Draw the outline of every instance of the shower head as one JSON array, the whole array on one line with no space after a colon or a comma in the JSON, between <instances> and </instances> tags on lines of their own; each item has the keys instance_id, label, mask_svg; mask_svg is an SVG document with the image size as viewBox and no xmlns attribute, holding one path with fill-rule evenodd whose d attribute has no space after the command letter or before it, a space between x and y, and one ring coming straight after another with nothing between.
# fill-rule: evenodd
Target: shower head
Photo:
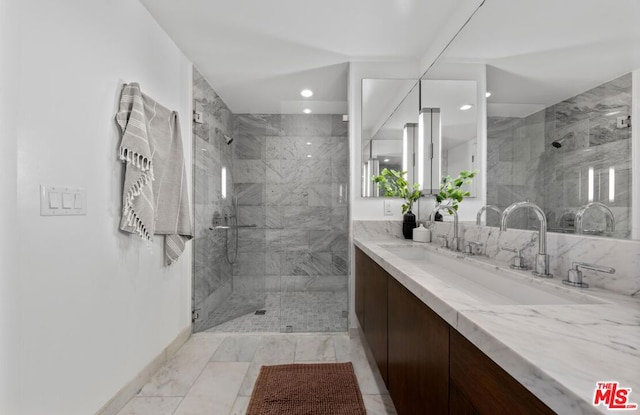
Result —
<instances>
[{"instance_id":1,"label":"shower head","mask_svg":"<svg viewBox=\"0 0 640 415\"><path fill-rule=\"evenodd\" d=\"M224 138L227 145L229 145L233 142L233 138L226 135L223 135Z\"/></svg>"},{"instance_id":2,"label":"shower head","mask_svg":"<svg viewBox=\"0 0 640 415\"><path fill-rule=\"evenodd\" d=\"M570 132L566 134L561 138L552 142L552 146L556 148L561 148L565 140L570 139L574 137L574 132Z\"/></svg>"}]
</instances>

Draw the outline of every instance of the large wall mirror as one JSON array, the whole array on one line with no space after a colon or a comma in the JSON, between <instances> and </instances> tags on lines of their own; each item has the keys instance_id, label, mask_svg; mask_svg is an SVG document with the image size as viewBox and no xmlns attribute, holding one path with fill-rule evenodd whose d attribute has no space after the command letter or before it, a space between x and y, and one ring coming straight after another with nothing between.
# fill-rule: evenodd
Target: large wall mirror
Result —
<instances>
[{"instance_id":1,"label":"large wall mirror","mask_svg":"<svg viewBox=\"0 0 640 415\"><path fill-rule=\"evenodd\" d=\"M475 80L430 79L414 80L363 79L362 151L362 197L378 197L382 196L370 178L380 172L384 167L406 172L409 183L418 183L426 196L438 191L442 175L457 175L460 170L474 170L477 163L477 86ZM472 198L476 195L475 187L471 186ZM400 97L400 102L391 100L393 96Z\"/></svg>"},{"instance_id":2,"label":"large wall mirror","mask_svg":"<svg viewBox=\"0 0 640 415\"><path fill-rule=\"evenodd\" d=\"M503 209L514 202L528 200L540 206L546 214L549 231L623 238L632 238L632 223L640 208L632 205L633 195L639 191L640 183L633 185L633 161L632 140L633 135L632 108L640 102L637 96L640 64L640 2L624 0L569 0L553 3L553 13L546 2L531 0L517 2L517 6L509 0L488 0L447 50L447 55L461 60L486 64L488 97L487 102L487 203ZM533 229L538 226L535 216L523 209L510 225L524 229ZM500 217L490 212L485 223L498 227ZM517 12L507 13L517 7Z\"/></svg>"},{"instance_id":3,"label":"large wall mirror","mask_svg":"<svg viewBox=\"0 0 640 415\"><path fill-rule=\"evenodd\" d=\"M385 167L399 171L406 170L408 159L408 152L403 147L403 136L406 132L405 125L418 123L419 88L417 80L379 79L363 79L362 86L363 111L362 118L362 197L382 197L377 187L370 179L372 175L378 175Z\"/></svg>"},{"instance_id":4,"label":"large wall mirror","mask_svg":"<svg viewBox=\"0 0 640 415\"><path fill-rule=\"evenodd\" d=\"M629 0L566 0L562 2L526 0L515 3L510 0L487 0L422 79L421 107L444 107L443 101L432 104L426 91L430 81L449 81L471 79L457 76L459 67L483 65L486 75L486 127L482 134L473 135L467 121L459 117L449 146L443 143L441 171L450 173L458 168L449 154L462 154L462 160L473 158L486 178L486 190L476 189L491 204L502 210L514 202L528 200L540 206L547 216L549 231L629 239L640 239L640 171L640 134L635 130L640 112L640 2ZM533 229L538 226L536 217L522 209L510 221L511 228ZM499 226L499 215L489 211L486 217L486 226ZM442 111L443 139L447 120ZM473 155L473 139L478 140Z\"/></svg>"}]
</instances>

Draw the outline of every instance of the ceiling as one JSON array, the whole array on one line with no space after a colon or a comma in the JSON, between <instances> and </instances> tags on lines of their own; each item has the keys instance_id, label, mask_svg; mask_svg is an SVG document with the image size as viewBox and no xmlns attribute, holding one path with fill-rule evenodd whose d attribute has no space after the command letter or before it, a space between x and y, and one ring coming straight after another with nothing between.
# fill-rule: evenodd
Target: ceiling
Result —
<instances>
[{"instance_id":1,"label":"ceiling","mask_svg":"<svg viewBox=\"0 0 640 415\"><path fill-rule=\"evenodd\" d=\"M308 107L315 113L347 113L348 62L362 60L406 60L417 61L422 57L432 41L465 0L277 0L273 1L243 0L194 0L187 2L171 0L140 0L143 4L235 113L294 113ZM303 99L299 94L306 87L315 92L313 98Z\"/></svg>"},{"instance_id":2,"label":"ceiling","mask_svg":"<svg viewBox=\"0 0 640 415\"><path fill-rule=\"evenodd\" d=\"M640 67L640 0L529 0L525 1L501 0L487 0L483 6L442 56L444 61L487 63L487 87L493 93L488 102L489 115L525 116L542 108L555 104Z\"/></svg>"}]
</instances>

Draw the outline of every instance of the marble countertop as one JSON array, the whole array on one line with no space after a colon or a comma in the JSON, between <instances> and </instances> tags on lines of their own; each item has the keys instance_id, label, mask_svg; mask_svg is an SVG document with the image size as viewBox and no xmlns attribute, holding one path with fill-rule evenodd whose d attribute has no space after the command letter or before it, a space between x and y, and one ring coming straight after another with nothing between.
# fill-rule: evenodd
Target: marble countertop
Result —
<instances>
[{"instance_id":1,"label":"marble countertop","mask_svg":"<svg viewBox=\"0 0 640 415\"><path fill-rule=\"evenodd\" d=\"M496 265L507 268L504 264L497 264L479 256L469 257L427 244L397 239L370 239L355 237L354 243L427 305L558 414L585 414L612 413L604 405L592 406L597 381L618 381L621 387L633 388L628 401L640 404L640 303L638 299L594 288L583 290L562 285L560 276L547 280L534 277L527 271L506 271L518 273L535 283L552 285L554 289L566 290L577 295L588 295L602 301L597 304L525 305L491 305L483 303L447 284L445 279L440 279L434 272L386 251L385 246L421 246L478 266L496 270Z\"/></svg>"}]
</instances>

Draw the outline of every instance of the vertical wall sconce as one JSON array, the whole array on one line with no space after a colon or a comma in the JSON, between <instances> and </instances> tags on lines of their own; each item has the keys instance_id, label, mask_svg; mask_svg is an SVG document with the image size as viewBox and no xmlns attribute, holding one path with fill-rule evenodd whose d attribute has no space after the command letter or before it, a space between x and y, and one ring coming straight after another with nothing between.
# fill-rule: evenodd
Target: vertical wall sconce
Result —
<instances>
[{"instance_id":1,"label":"vertical wall sconce","mask_svg":"<svg viewBox=\"0 0 640 415\"><path fill-rule=\"evenodd\" d=\"M441 138L441 116L439 108L423 108L419 113L417 155L417 181L423 190L423 194L434 194L439 192L439 186L441 179L441 165L442 161Z\"/></svg>"},{"instance_id":2,"label":"vertical wall sconce","mask_svg":"<svg viewBox=\"0 0 640 415\"><path fill-rule=\"evenodd\" d=\"M414 155L416 139L416 131L419 125L415 123L406 123L403 128L403 141L402 164L402 171L407 171L406 179L409 183L410 188L413 183L415 183L415 157Z\"/></svg>"},{"instance_id":3,"label":"vertical wall sconce","mask_svg":"<svg viewBox=\"0 0 640 415\"><path fill-rule=\"evenodd\" d=\"M614 202L615 200L615 168L610 166L609 171L609 202Z\"/></svg>"},{"instance_id":4,"label":"vertical wall sconce","mask_svg":"<svg viewBox=\"0 0 640 415\"><path fill-rule=\"evenodd\" d=\"M221 170L221 189L222 199L226 201L227 195L227 171L226 167L223 166Z\"/></svg>"},{"instance_id":5,"label":"vertical wall sconce","mask_svg":"<svg viewBox=\"0 0 640 415\"><path fill-rule=\"evenodd\" d=\"M588 202L593 202L594 198L594 169L593 167L589 167L588 172Z\"/></svg>"}]
</instances>

